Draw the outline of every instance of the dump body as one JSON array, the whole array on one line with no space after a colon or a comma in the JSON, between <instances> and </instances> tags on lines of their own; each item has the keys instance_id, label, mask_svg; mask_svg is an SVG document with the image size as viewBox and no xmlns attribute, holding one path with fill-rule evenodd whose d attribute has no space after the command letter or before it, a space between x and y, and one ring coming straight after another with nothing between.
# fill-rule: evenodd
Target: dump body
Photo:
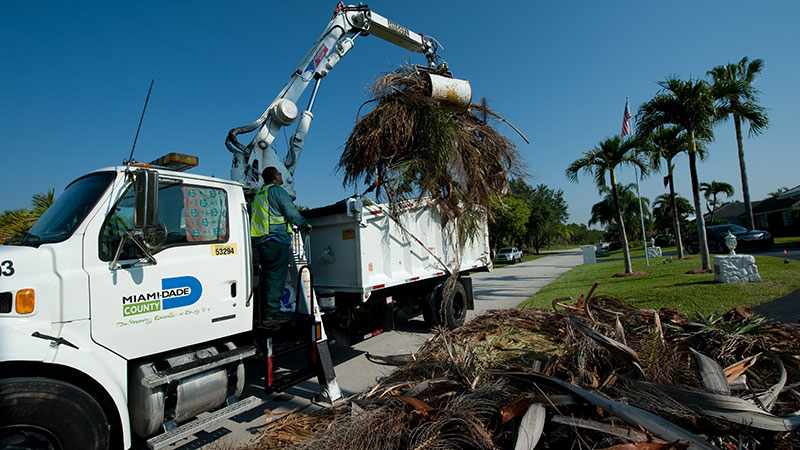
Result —
<instances>
[{"instance_id":1,"label":"dump body","mask_svg":"<svg viewBox=\"0 0 800 450\"><path fill-rule=\"evenodd\" d=\"M390 216L387 205L363 205L361 200L352 198L334 205L303 212L312 225L310 263L314 276L314 286L320 295L330 292L347 292L360 293L364 299L373 291L441 277L457 266L461 273L489 269L491 265L488 242L488 234L485 220L474 239L467 241L460 257L457 250L454 220L444 226L440 213L428 204L410 204L397 216Z\"/></svg>"}]
</instances>

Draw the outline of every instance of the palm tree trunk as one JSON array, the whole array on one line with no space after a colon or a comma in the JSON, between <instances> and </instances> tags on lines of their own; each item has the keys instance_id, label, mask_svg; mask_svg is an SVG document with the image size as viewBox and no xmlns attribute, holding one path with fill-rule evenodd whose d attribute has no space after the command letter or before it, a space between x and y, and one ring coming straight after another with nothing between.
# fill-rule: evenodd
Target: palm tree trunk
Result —
<instances>
[{"instance_id":1,"label":"palm tree trunk","mask_svg":"<svg viewBox=\"0 0 800 450\"><path fill-rule=\"evenodd\" d=\"M715 212L717 208L717 195L715 192L713 195L712 201L712 205L711 203L712 208L708 208L710 209L711 216L710 221L713 225L714 222Z\"/></svg>"},{"instance_id":2,"label":"palm tree trunk","mask_svg":"<svg viewBox=\"0 0 800 450\"><path fill-rule=\"evenodd\" d=\"M673 217L678 255L679 260L684 258L684 253L682 245L682 239L677 205L675 195L673 174L672 173L672 169L668 161L668 180L672 213Z\"/></svg>"},{"instance_id":3,"label":"palm tree trunk","mask_svg":"<svg viewBox=\"0 0 800 450\"><path fill-rule=\"evenodd\" d=\"M702 266L703 270L710 270L711 268L705 225L705 221L703 217L700 200L699 185L696 167L696 145L694 132L690 132L690 143L689 160L693 199L695 205L698 236Z\"/></svg>"},{"instance_id":4,"label":"palm tree trunk","mask_svg":"<svg viewBox=\"0 0 800 450\"><path fill-rule=\"evenodd\" d=\"M619 200L616 179L613 168L610 173L612 194L616 210L618 223L620 227L620 236L623 252L623 256L625 268L625 273L632 273L632 268L630 255L621 206Z\"/></svg>"},{"instance_id":5,"label":"palm tree trunk","mask_svg":"<svg viewBox=\"0 0 800 450\"><path fill-rule=\"evenodd\" d=\"M743 147L743 143L741 125L741 120L738 115L734 114L734 121L738 151L739 162L742 185L742 190L745 209L746 221L748 229L755 229L754 220L749 190L749 183L747 173Z\"/></svg>"}]
</instances>

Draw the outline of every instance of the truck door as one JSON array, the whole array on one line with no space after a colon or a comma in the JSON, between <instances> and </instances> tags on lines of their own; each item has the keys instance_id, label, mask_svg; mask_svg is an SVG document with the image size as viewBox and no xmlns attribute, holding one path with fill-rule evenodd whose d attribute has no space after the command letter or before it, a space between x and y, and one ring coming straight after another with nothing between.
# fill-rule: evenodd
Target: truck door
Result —
<instances>
[{"instance_id":1,"label":"truck door","mask_svg":"<svg viewBox=\"0 0 800 450\"><path fill-rule=\"evenodd\" d=\"M252 313L247 300L245 277L247 273L247 251L242 213L233 215L225 185L202 185L161 179L158 191L158 225L141 239L157 261L147 261L144 253L124 232L133 229L134 193L130 187L121 195L105 217L97 217L84 238L84 263L90 279L90 305L92 336L96 342L129 359L195 344L246 331L252 326ZM114 268L109 266L118 251L120 255Z\"/></svg>"}]
</instances>

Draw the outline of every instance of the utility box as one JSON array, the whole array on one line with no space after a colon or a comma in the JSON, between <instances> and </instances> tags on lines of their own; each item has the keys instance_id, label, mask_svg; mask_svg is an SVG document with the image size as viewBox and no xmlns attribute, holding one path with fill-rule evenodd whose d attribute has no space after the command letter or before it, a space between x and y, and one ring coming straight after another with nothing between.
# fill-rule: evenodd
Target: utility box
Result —
<instances>
[{"instance_id":1,"label":"utility box","mask_svg":"<svg viewBox=\"0 0 800 450\"><path fill-rule=\"evenodd\" d=\"M584 264L596 264L595 245L586 245L581 247L581 249L583 254Z\"/></svg>"}]
</instances>

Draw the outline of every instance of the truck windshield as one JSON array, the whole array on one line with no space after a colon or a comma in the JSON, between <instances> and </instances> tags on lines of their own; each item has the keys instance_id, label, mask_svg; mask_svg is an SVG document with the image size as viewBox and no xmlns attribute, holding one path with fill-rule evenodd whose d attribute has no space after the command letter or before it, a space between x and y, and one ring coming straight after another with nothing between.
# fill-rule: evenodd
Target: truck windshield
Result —
<instances>
[{"instance_id":1,"label":"truck windshield","mask_svg":"<svg viewBox=\"0 0 800 450\"><path fill-rule=\"evenodd\" d=\"M116 172L100 172L90 174L73 181L25 235L18 245L31 246L37 246L42 244L59 242L67 239L84 219L97 202L99 198L114 178Z\"/></svg>"}]
</instances>

